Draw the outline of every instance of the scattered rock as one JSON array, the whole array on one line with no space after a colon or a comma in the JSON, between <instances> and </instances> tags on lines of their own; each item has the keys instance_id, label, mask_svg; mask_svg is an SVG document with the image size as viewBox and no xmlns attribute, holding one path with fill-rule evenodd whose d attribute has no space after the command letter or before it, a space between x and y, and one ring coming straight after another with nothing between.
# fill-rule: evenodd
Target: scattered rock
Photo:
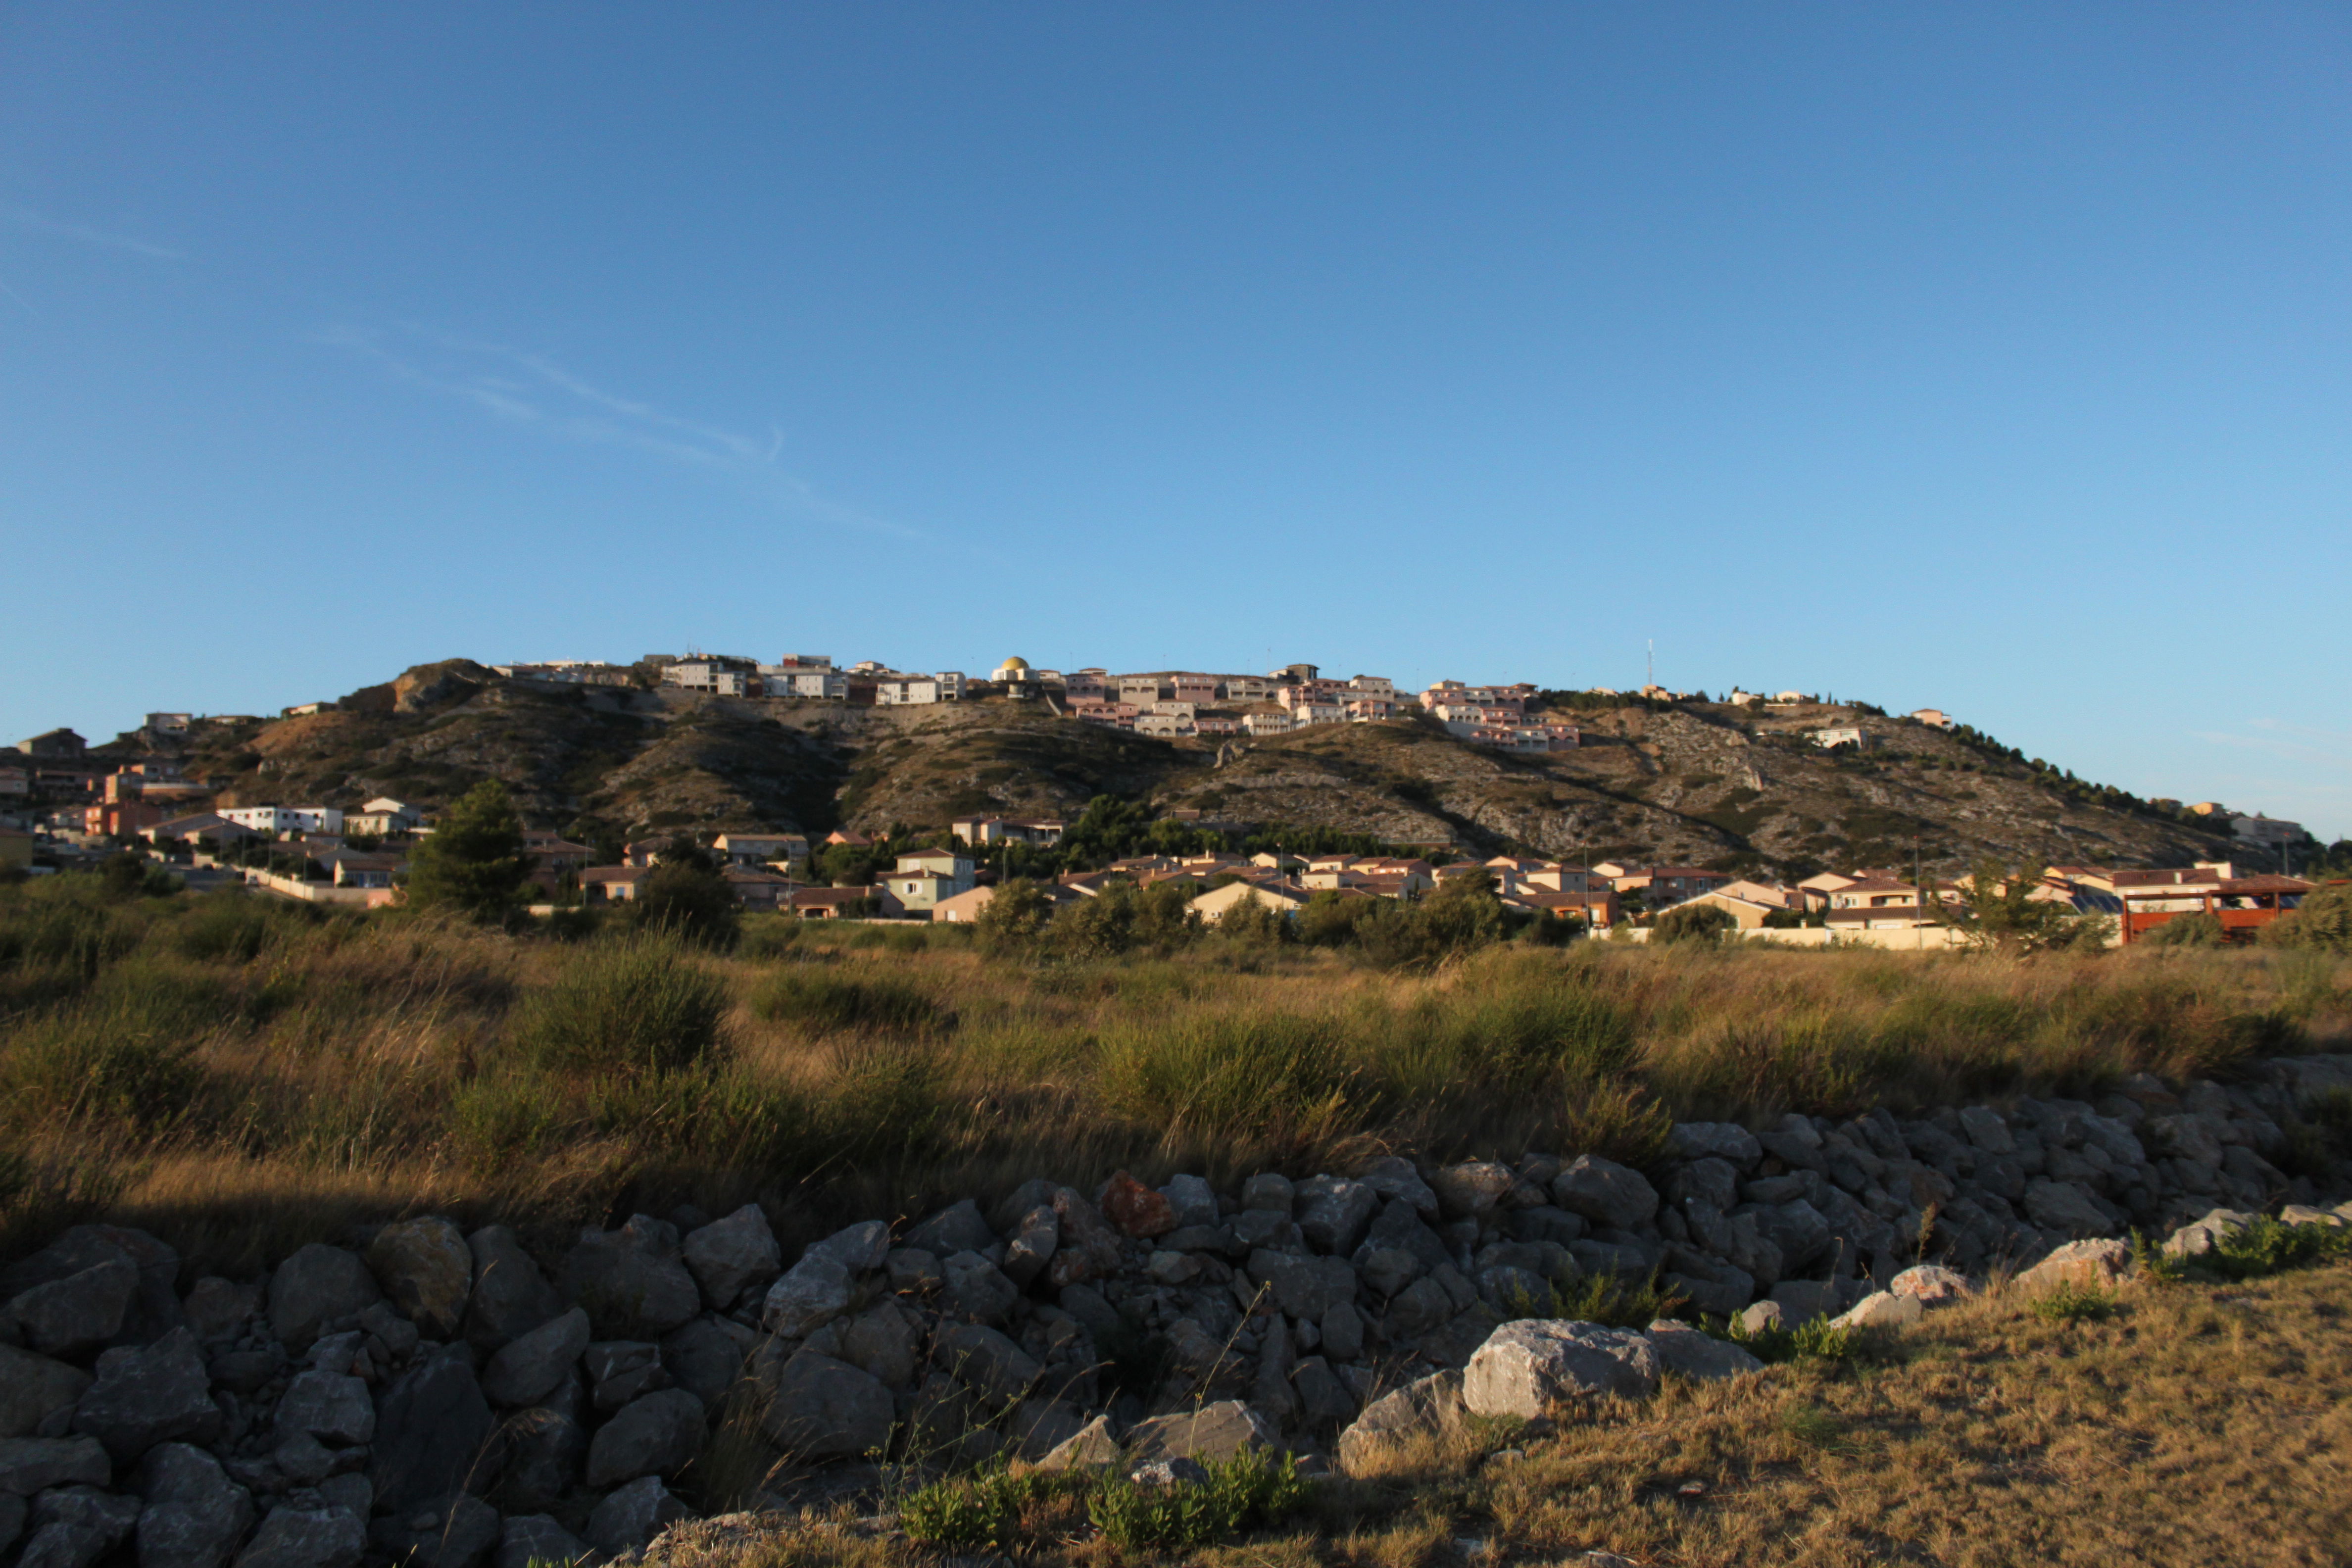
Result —
<instances>
[{"instance_id":1,"label":"scattered rock","mask_svg":"<svg viewBox=\"0 0 2352 1568\"><path fill-rule=\"evenodd\" d=\"M2037 1264L2016 1277L2016 1288L2031 1292L2049 1289L2061 1284L2097 1287L2111 1285L2127 1275L2131 1263L2131 1247L2126 1242L2111 1239L2093 1239L2068 1243L2052 1251Z\"/></svg>"},{"instance_id":2,"label":"scattered rock","mask_svg":"<svg viewBox=\"0 0 2352 1568\"><path fill-rule=\"evenodd\" d=\"M1169 1184L1159 1191L1168 1200L1176 1228L1194 1226L1214 1226L1220 1219L1220 1208L1214 1191L1206 1180L1197 1175L1180 1174L1171 1178Z\"/></svg>"},{"instance_id":3,"label":"scattered rock","mask_svg":"<svg viewBox=\"0 0 2352 1568\"><path fill-rule=\"evenodd\" d=\"M962 1252L948 1258L945 1263L947 1301L950 1309L982 1323L1001 1320L1020 1298L1020 1289L982 1254Z\"/></svg>"},{"instance_id":4,"label":"scattered rock","mask_svg":"<svg viewBox=\"0 0 2352 1568\"><path fill-rule=\"evenodd\" d=\"M1118 1234L1095 1207L1072 1189L1057 1188L1052 1200L1060 1238L1045 1274L1051 1285L1056 1289L1116 1273L1121 1260Z\"/></svg>"},{"instance_id":5,"label":"scattered rock","mask_svg":"<svg viewBox=\"0 0 2352 1568\"><path fill-rule=\"evenodd\" d=\"M962 1251L982 1251L993 1245L998 1237L975 1200L965 1199L938 1213L908 1230L902 1246L940 1258Z\"/></svg>"},{"instance_id":6,"label":"scattered rock","mask_svg":"<svg viewBox=\"0 0 2352 1568\"><path fill-rule=\"evenodd\" d=\"M1037 1463L1037 1468L1052 1471L1106 1468L1120 1463L1123 1452L1107 1415L1097 1415L1074 1435L1053 1447Z\"/></svg>"},{"instance_id":7,"label":"scattered rock","mask_svg":"<svg viewBox=\"0 0 2352 1568\"><path fill-rule=\"evenodd\" d=\"M1126 1446L1129 1461L1138 1464L1175 1458L1212 1460L1228 1459L1246 1451L1273 1447L1278 1436L1263 1415L1238 1400L1226 1400L1203 1405L1197 1410L1152 1417L1138 1423L1128 1435Z\"/></svg>"},{"instance_id":8,"label":"scattered rock","mask_svg":"<svg viewBox=\"0 0 2352 1568\"><path fill-rule=\"evenodd\" d=\"M934 1363L948 1372L993 1410L1004 1410L1024 1397L1042 1374L1040 1364L1006 1336L993 1329L970 1323L945 1326L937 1334L933 1355Z\"/></svg>"},{"instance_id":9,"label":"scattered rock","mask_svg":"<svg viewBox=\"0 0 2352 1568\"><path fill-rule=\"evenodd\" d=\"M1916 1323L1924 1315L1925 1308L1919 1298L1908 1295L1898 1295L1889 1291L1878 1291L1866 1296L1845 1312L1832 1320L1832 1326L1861 1328L1896 1328Z\"/></svg>"},{"instance_id":10,"label":"scattered rock","mask_svg":"<svg viewBox=\"0 0 2352 1568\"><path fill-rule=\"evenodd\" d=\"M2022 1206L2034 1226L2045 1232L2074 1238L2095 1237L2112 1228L2112 1223L2089 1189L2079 1183L2042 1180L2028 1183Z\"/></svg>"},{"instance_id":11,"label":"scattered rock","mask_svg":"<svg viewBox=\"0 0 2352 1568\"><path fill-rule=\"evenodd\" d=\"M1345 1257L1363 1239L1367 1228L1382 1204L1379 1194L1366 1184L1319 1174L1297 1185L1296 1193L1295 1221L1302 1237L1316 1251Z\"/></svg>"},{"instance_id":12,"label":"scattered rock","mask_svg":"<svg viewBox=\"0 0 2352 1568\"><path fill-rule=\"evenodd\" d=\"M2216 1249L2220 1245L2249 1226L2253 1216L2232 1210L2218 1208L2210 1211L2200 1220L2176 1230L2163 1245L2162 1251L2168 1256L2179 1258L2201 1257Z\"/></svg>"},{"instance_id":13,"label":"scattered rock","mask_svg":"<svg viewBox=\"0 0 2352 1568\"><path fill-rule=\"evenodd\" d=\"M583 1364L595 1407L601 1411L614 1411L645 1394L669 1385L671 1381L657 1345L641 1342L603 1342L586 1346Z\"/></svg>"},{"instance_id":14,"label":"scattered rock","mask_svg":"<svg viewBox=\"0 0 2352 1568\"><path fill-rule=\"evenodd\" d=\"M241 1335L264 1308L264 1289L260 1281L241 1285L209 1275L197 1280L183 1304L186 1324L201 1342L208 1344L231 1341Z\"/></svg>"},{"instance_id":15,"label":"scattered rock","mask_svg":"<svg viewBox=\"0 0 2352 1568\"><path fill-rule=\"evenodd\" d=\"M1662 1370L1696 1380L1710 1381L1760 1373L1765 1364L1745 1348L1672 1320L1654 1321L1645 1333L1655 1352Z\"/></svg>"},{"instance_id":16,"label":"scattered rock","mask_svg":"<svg viewBox=\"0 0 2352 1568\"><path fill-rule=\"evenodd\" d=\"M1927 1307L1950 1304L1967 1299L1975 1293L1975 1287L1965 1274L1941 1266L1921 1263L1895 1274L1886 1289L1895 1295L1915 1298Z\"/></svg>"},{"instance_id":17,"label":"scattered rock","mask_svg":"<svg viewBox=\"0 0 2352 1568\"><path fill-rule=\"evenodd\" d=\"M1421 1439L1448 1434L1459 1427L1467 1412L1463 1398L1463 1373L1449 1370L1418 1379L1373 1401L1339 1436L1337 1452L1340 1468L1349 1475L1366 1475Z\"/></svg>"},{"instance_id":18,"label":"scattered rock","mask_svg":"<svg viewBox=\"0 0 2352 1568\"><path fill-rule=\"evenodd\" d=\"M661 1363L677 1384L693 1393L708 1407L715 1407L740 1378L748 1350L754 1339L751 1331L730 1321L704 1318L690 1322L663 1340L660 1349Z\"/></svg>"},{"instance_id":19,"label":"scattered rock","mask_svg":"<svg viewBox=\"0 0 2352 1568\"><path fill-rule=\"evenodd\" d=\"M459 1228L448 1219L433 1215L387 1225L368 1247L365 1260L382 1289L403 1316L415 1322L425 1336L444 1341L457 1336L462 1327L472 1286L473 1258Z\"/></svg>"},{"instance_id":20,"label":"scattered rock","mask_svg":"<svg viewBox=\"0 0 2352 1568\"><path fill-rule=\"evenodd\" d=\"M1656 1351L1644 1335L1582 1321L1561 1320L1522 1320L1501 1325L1472 1355L1465 1373L1464 1400L1473 1414L1528 1419L1554 1415L1571 1400L1598 1394L1642 1397L1656 1392L1660 1363Z\"/></svg>"},{"instance_id":21,"label":"scattered rock","mask_svg":"<svg viewBox=\"0 0 2352 1568\"><path fill-rule=\"evenodd\" d=\"M1031 1208L1017 1221L1004 1248L1003 1273L1017 1288L1024 1289L1046 1268L1057 1247L1059 1237L1059 1219L1050 1205L1041 1205ZM968 1256L982 1257L979 1252Z\"/></svg>"},{"instance_id":22,"label":"scattered rock","mask_svg":"<svg viewBox=\"0 0 2352 1568\"><path fill-rule=\"evenodd\" d=\"M1276 1305L1293 1319L1319 1320L1336 1306L1352 1301L1358 1285L1354 1269L1344 1258L1332 1257L1309 1258L1263 1249L1251 1253L1245 1271L1250 1283L1266 1287Z\"/></svg>"}]
</instances>

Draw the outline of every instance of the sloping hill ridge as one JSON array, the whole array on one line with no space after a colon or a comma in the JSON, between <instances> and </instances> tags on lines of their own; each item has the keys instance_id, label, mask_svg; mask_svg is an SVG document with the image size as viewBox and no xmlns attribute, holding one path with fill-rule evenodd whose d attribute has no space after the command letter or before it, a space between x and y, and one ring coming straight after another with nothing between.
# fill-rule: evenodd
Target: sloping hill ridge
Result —
<instances>
[{"instance_id":1,"label":"sloping hill ridge","mask_svg":"<svg viewBox=\"0 0 2352 1568\"><path fill-rule=\"evenodd\" d=\"M1585 731L1580 749L1547 755L1513 755L1466 744L1424 720L1321 727L1278 738L1161 741L1072 721L1039 704L992 699L915 709L861 708L799 700L736 700L661 689L583 689L504 679L467 660L444 660L352 695L333 710L286 720L200 726L184 750L188 771L219 782L225 804L356 804L384 794L435 810L486 777L505 781L531 821L594 841L749 828L934 831L962 813L1073 816L1098 794L1273 826L1324 827L1478 852L1625 858L1801 875L1827 867L1908 866L1914 855L1948 873L1989 856L2009 862L2176 865L2229 855L2231 841L2194 819L2028 762L1970 731L1947 732L1853 704L1765 712L1706 702L1606 704L1581 693L1551 700ZM1822 752L1802 732L1858 722L1874 736L1869 752ZM125 736L112 750L145 750Z\"/></svg>"}]
</instances>

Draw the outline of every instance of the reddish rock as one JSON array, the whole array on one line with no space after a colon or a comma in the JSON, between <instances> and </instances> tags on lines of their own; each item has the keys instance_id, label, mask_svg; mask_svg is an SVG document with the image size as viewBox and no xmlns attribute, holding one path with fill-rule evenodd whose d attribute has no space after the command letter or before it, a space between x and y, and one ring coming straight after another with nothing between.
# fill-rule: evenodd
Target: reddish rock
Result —
<instances>
[{"instance_id":1,"label":"reddish rock","mask_svg":"<svg viewBox=\"0 0 2352 1568\"><path fill-rule=\"evenodd\" d=\"M1099 1201L1102 1213L1120 1232L1132 1238L1149 1238L1167 1234L1177 1227L1177 1217L1168 1198L1121 1171L1112 1175Z\"/></svg>"}]
</instances>

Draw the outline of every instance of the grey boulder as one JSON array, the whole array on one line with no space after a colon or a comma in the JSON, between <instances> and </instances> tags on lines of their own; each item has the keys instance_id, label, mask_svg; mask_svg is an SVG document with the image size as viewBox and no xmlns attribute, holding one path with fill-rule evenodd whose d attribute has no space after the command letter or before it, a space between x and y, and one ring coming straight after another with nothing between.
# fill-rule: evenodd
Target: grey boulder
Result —
<instances>
[{"instance_id":1,"label":"grey boulder","mask_svg":"<svg viewBox=\"0 0 2352 1568\"><path fill-rule=\"evenodd\" d=\"M510 1406L537 1405L554 1390L589 1346L590 1321L583 1309L575 1308L509 1342L491 1356L481 1379L482 1392L495 1404Z\"/></svg>"},{"instance_id":2,"label":"grey boulder","mask_svg":"<svg viewBox=\"0 0 2352 1568\"><path fill-rule=\"evenodd\" d=\"M15 1296L6 1305L6 1316L13 1319L33 1350L50 1355L75 1355L107 1342L119 1334L139 1289L139 1270L129 1259L119 1256L102 1260L65 1278L36 1285Z\"/></svg>"},{"instance_id":3,"label":"grey boulder","mask_svg":"<svg viewBox=\"0 0 2352 1568\"><path fill-rule=\"evenodd\" d=\"M230 1479L214 1456L192 1446L176 1442L161 1444L148 1453L143 1462L142 1485L144 1505L136 1522L139 1568L222 1568L255 1518L250 1492Z\"/></svg>"},{"instance_id":4,"label":"grey boulder","mask_svg":"<svg viewBox=\"0 0 2352 1568\"><path fill-rule=\"evenodd\" d=\"M1552 1415L1580 1397L1605 1394L1642 1397L1655 1393L1659 1378L1659 1356L1648 1339L1640 1333L1570 1320L1522 1320L1502 1324L1472 1354L1465 1372L1464 1399L1474 1415L1528 1419Z\"/></svg>"},{"instance_id":5,"label":"grey boulder","mask_svg":"<svg viewBox=\"0 0 2352 1568\"><path fill-rule=\"evenodd\" d=\"M532 1564L546 1564L552 1568L577 1568L591 1552L588 1545L565 1529L551 1515L541 1513L509 1517L505 1520L495 1556L495 1568L532 1568Z\"/></svg>"},{"instance_id":6,"label":"grey boulder","mask_svg":"<svg viewBox=\"0 0 2352 1568\"><path fill-rule=\"evenodd\" d=\"M781 1250L762 1208L754 1202L687 1235L680 1247L681 1259L701 1290L705 1301L713 1309L728 1309L747 1288L777 1273L781 1267Z\"/></svg>"},{"instance_id":7,"label":"grey boulder","mask_svg":"<svg viewBox=\"0 0 2352 1568\"><path fill-rule=\"evenodd\" d=\"M762 1307L762 1323L772 1332L785 1338L803 1338L848 1309L853 1289L850 1270L835 1257L812 1250L771 1287Z\"/></svg>"},{"instance_id":8,"label":"grey boulder","mask_svg":"<svg viewBox=\"0 0 2352 1568\"><path fill-rule=\"evenodd\" d=\"M474 1271L464 1331L467 1341L481 1351L491 1352L563 1312L565 1304L509 1226L489 1226L474 1232L467 1240Z\"/></svg>"},{"instance_id":9,"label":"grey boulder","mask_svg":"<svg viewBox=\"0 0 2352 1568\"><path fill-rule=\"evenodd\" d=\"M476 1568L500 1544L501 1521L497 1510L469 1495L462 1493L438 1500L397 1516L376 1521L370 1531L370 1542L377 1553L408 1568Z\"/></svg>"},{"instance_id":10,"label":"grey boulder","mask_svg":"<svg viewBox=\"0 0 2352 1568\"><path fill-rule=\"evenodd\" d=\"M1651 1183L1637 1170L1595 1156L1585 1154L1568 1165L1552 1182L1552 1194L1557 1206L1606 1227L1631 1231L1646 1225L1655 1216L1659 1196Z\"/></svg>"},{"instance_id":11,"label":"grey boulder","mask_svg":"<svg viewBox=\"0 0 2352 1568\"><path fill-rule=\"evenodd\" d=\"M54 1413L72 1407L92 1384L90 1373L47 1356L0 1342L0 1440L32 1436Z\"/></svg>"},{"instance_id":12,"label":"grey boulder","mask_svg":"<svg viewBox=\"0 0 2352 1568\"><path fill-rule=\"evenodd\" d=\"M879 1381L859 1368L813 1351L802 1350L792 1356L779 1373L775 1393L760 1422L768 1439L800 1458L857 1458L886 1445L897 1413L890 1393Z\"/></svg>"},{"instance_id":13,"label":"grey boulder","mask_svg":"<svg viewBox=\"0 0 2352 1568\"><path fill-rule=\"evenodd\" d=\"M1420 1441L1444 1436L1459 1428L1467 1415L1462 1394L1463 1373L1448 1370L1420 1378L1375 1400L1339 1436L1337 1456L1341 1468L1349 1475L1361 1475L1375 1469Z\"/></svg>"},{"instance_id":14,"label":"grey boulder","mask_svg":"<svg viewBox=\"0 0 2352 1568\"><path fill-rule=\"evenodd\" d=\"M1331 1308L1353 1300L1358 1285L1354 1269L1342 1257L1307 1258L1262 1248L1250 1254L1245 1275L1253 1284L1263 1286L1284 1312L1296 1319L1320 1320Z\"/></svg>"},{"instance_id":15,"label":"grey boulder","mask_svg":"<svg viewBox=\"0 0 2352 1568\"><path fill-rule=\"evenodd\" d=\"M965 1199L941 1211L913 1227L904 1239L903 1246L943 1257L961 1251L982 1251L995 1244L998 1237L974 1200Z\"/></svg>"},{"instance_id":16,"label":"grey boulder","mask_svg":"<svg viewBox=\"0 0 2352 1568\"><path fill-rule=\"evenodd\" d=\"M701 1311L701 1290L678 1257L672 1226L645 1215L636 1215L616 1232L588 1232L564 1260L564 1286L572 1301L587 1310L596 1339L654 1340L681 1326Z\"/></svg>"},{"instance_id":17,"label":"grey boulder","mask_svg":"<svg viewBox=\"0 0 2352 1568\"><path fill-rule=\"evenodd\" d=\"M667 1489L659 1477L648 1476L617 1489L594 1508L586 1523L586 1541L591 1547L611 1558L642 1549L671 1523L695 1517L688 1509Z\"/></svg>"},{"instance_id":18,"label":"grey boulder","mask_svg":"<svg viewBox=\"0 0 2352 1568\"><path fill-rule=\"evenodd\" d=\"M365 1260L384 1293L402 1314L413 1321L425 1337L446 1341L457 1336L463 1324L472 1286L473 1259L460 1228L445 1217L430 1216L394 1223L381 1230L367 1249Z\"/></svg>"},{"instance_id":19,"label":"grey boulder","mask_svg":"<svg viewBox=\"0 0 2352 1568\"><path fill-rule=\"evenodd\" d=\"M281 1507L272 1511L236 1561L236 1568L354 1568L366 1550L367 1539L363 1521L348 1510L332 1508L312 1510Z\"/></svg>"},{"instance_id":20,"label":"grey boulder","mask_svg":"<svg viewBox=\"0 0 2352 1568\"><path fill-rule=\"evenodd\" d=\"M494 1423L464 1345L449 1345L420 1360L386 1392L381 1406L370 1471L380 1506L394 1511L415 1508L456 1491L478 1489L488 1482L487 1457Z\"/></svg>"},{"instance_id":21,"label":"grey boulder","mask_svg":"<svg viewBox=\"0 0 2352 1568\"><path fill-rule=\"evenodd\" d=\"M312 1369L298 1374L288 1386L276 1412L276 1432L282 1442L299 1434L322 1442L350 1445L371 1443L375 1434L377 1413L366 1384L356 1376Z\"/></svg>"},{"instance_id":22,"label":"grey boulder","mask_svg":"<svg viewBox=\"0 0 2352 1568\"><path fill-rule=\"evenodd\" d=\"M100 1440L118 1462L131 1462L159 1442L190 1436L205 1441L216 1436L224 1424L223 1413L211 1398L206 1363L194 1334L183 1326L144 1348L118 1347L99 1357L96 1379L75 1406L74 1430Z\"/></svg>"},{"instance_id":23,"label":"grey boulder","mask_svg":"<svg viewBox=\"0 0 2352 1568\"><path fill-rule=\"evenodd\" d=\"M20 1568L88 1568L130 1536L141 1510L138 1499L113 1495L85 1485L47 1490L34 1500L28 1513L29 1537L18 1560Z\"/></svg>"},{"instance_id":24,"label":"grey boulder","mask_svg":"<svg viewBox=\"0 0 2352 1568\"><path fill-rule=\"evenodd\" d=\"M1381 1205L1381 1195L1368 1184L1319 1174L1297 1184L1294 1218L1303 1237L1316 1251L1345 1257L1357 1247Z\"/></svg>"},{"instance_id":25,"label":"grey boulder","mask_svg":"<svg viewBox=\"0 0 2352 1568\"><path fill-rule=\"evenodd\" d=\"M1129 1433L1126 1445L1129 1461L1136 1466L1168 1459L1221 1460L1232 1458L1244 1452L1273 1447L1278 1436L1264 1415L1237 1399L1204 1405L1196 1410L1157 1416L1138 1423Z\"/></svg>"},{"instance_id":26,"label":"grey boulder","mask_svg":"<svg viewBox=\"0 0 2352 1568\"><path fill-rule=\"evenodd\" d=\"M278 1267L270 1279L268 1311L273 1333L292 1351L306 1351L332 1321L355 1315L382 1299L382 1293L367 1266L354 1254L316 1242L299 1249Z\"/></svg>"},{"instance_id":27,"label":"grey boulder","mask_svg":"<svg viewBox=\"0 0 2352 1568\"><path fill-rule=\"evenodd\" d=\"M112 1463L104 1447L92 1437L0 1439L0 1492L29 1498L51 1488L74 1485L106 1486L112 1478Z\"/></svg>"},{"instance_id":28,"label":"grey boulder","mask_svg":"<svg viewBox=\"0 0 2352 1568\"><path fill-rule=\"evenodd\" d=\"M1662 1320L1652 1323L1646 1332L1662 1369L1693 1380L1708 1381L1755 1374L1762 1372L1764 1363L1746 1349L1675 1321Z\"/></svg>"},{"instance_id":29,"label":"grey boulder","mask_svg":"<svg viewBox=\"0 0 2352 1568\"><path fill-rule=\"evenodd\" d=\"M590 1488L601 1489L649 1475L673 1478L699 1454L708 1436L702 1403L684 1389L669 1388L646 1394L624 1406L594 1435L587 1459L585 1479Z\"/></svg>"}]
</instances>

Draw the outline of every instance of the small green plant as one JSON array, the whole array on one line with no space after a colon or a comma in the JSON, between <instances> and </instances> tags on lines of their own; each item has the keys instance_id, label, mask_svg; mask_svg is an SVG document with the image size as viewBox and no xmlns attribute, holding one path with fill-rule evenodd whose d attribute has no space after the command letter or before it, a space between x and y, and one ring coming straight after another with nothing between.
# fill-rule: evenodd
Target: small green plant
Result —
<instances>
[{"instance_id":1,"label":"small green plant","mask_svg":"<svg viewBox=\"0 0 2352 1568\"><path fill-rule=\"evenodd\" d=\"M1839 1363L1852 1359L1857 1348L1853 1329L1835 1325L1826 1315L1811 1318L1789 1330L1772 1324L1756 1331L1748 1330L1738 1316L1732 1317L1717 1335L1747 1349L1762 1362L1776 1364L1805 1360Z\"/></svg>"},{"instance_id":2,"label":"small green plant","mask_svg":"<svg viewBox=\"0 0 2352 1568\"><path fill-rule=\"evenodd\" d=\"M1038 1471L1013 1477L1000 1463L968 1476L945 1479L922 1488L908 1497L899 1509L899 1523L912 1541L953 1552L967 1552L981 1549L1006 1551L1018 1544L1022 1510L1070 1484L1069 1479Z\"/></svg>"},{"instance_id":3,"label":"small green plant","mask_svg":"<svg viewBox=\"0 0 2352 1568\"><path fill-rule=\"evenodd\" d=\"M2352 1256L2352 1229L2316 1223L2293 1226L2265 1215L2220 1241L2212 1251L2194 1260L2194 1268L2233 1280L2245 1280Z\"/></svg>"},{"instance_id":4,"label":"small green plant","mask_svg":"<svg viewBox=\"0 0 2352 1568\"><path fill-rule=\"evenodd\" d=\"M1835 1416L1811 1403L1797 1402L1783 1409L1779 1417L1780 1427L1797 1441L1824 1452L1838 1454L1852 1454L1859 1447L1847 1436L1844 1424Z\"/></svg>"},{"instance_id":5,"label":"small green plant","mask_svg":"<svg viewBox=\"0 0 2352 1568\"><path fill-rule=\"evenodd\" d=\"M2149 1244L2143 1233L2135 1228L2131 1233L2133 1268L2136 1277L2158 1285L2173 1285L2185 1282L2188 1277L2187 1266L2183 1260Z\"/></svg>"},{"instance_id":6,"label":"small green plant","mask_svg":"<svg viewBox=\"0 0 2352 1568\"><path fill-rule=\"evenodd\" d=\"M1671 1316L1685 1304L1685 1299L1659 1285L1655 1271L1641 1281L1627 1281L1612 1270L1570 1277L1538 1291L1517 1289L1508 1292L1505 1303L1513 1317L1566 1319L1639 1330L1662 1317Z\"/></svg>"},{"instance_id":7,"label":"small green plant","mask_svg":"<svg viewBox=\"0 0 2352 1568\"><path fill-rule=\"evenodd\" d=\"M1088 1517L1112 1546L1123 1552L1192 1550L1219 1542L1249 1527L1271 1522L1305 1502L1309 1482L1297 1474L1295 1457L1285 1455L1278 1461L1260 1452L1244 1452L1226 1460L1206 1463L1206 1480L1149 1488L1115 1476L1102 1480L1088 1503Z\"/></svg>"},{"instance_id":8,"label":"small green plant","mask_svg":"<svg viewBox=\"0 0 2352 1568\"><path fill-rule=\"evenodd\" d=\"M2069 1280L2032 1298L2028 1309L2042 1321L2053 1323L2104 1321L2113 1315L2117 1300L2112 1289Z\"/></svg>"}]
</instances>

